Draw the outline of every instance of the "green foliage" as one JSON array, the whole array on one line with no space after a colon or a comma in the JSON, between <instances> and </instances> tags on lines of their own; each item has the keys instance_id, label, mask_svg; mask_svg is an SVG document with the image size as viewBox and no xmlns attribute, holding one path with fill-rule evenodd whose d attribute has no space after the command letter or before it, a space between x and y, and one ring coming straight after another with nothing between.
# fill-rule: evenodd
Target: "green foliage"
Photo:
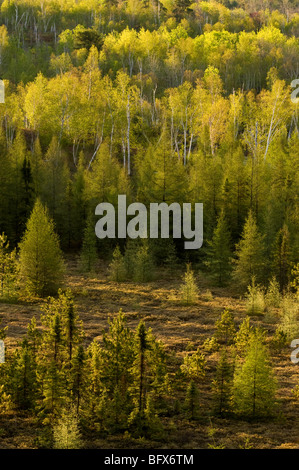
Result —
<instances>
[{"instance_id":1,"label":"green foliage","mask_svg":"<svg viewBox=\"0 0 299 470\"><path fill-rule=\"evenodd\" d=\"M79 449L82 445L81 435L79 427L78 418L75 409L71 408L63 410L62 414L53 427L53 449Z\"/></svg>"},{"instance_id":2,"label":"green foliage","mask_svg":"<svg viewBox=\"0 0 299 470\"><path fill-rule=\"evenodd\" d=\"M187 388L185 402L185 408L187 413L192 420L198 419L199 415L199 411L200 407L199 402L199 392L198 387L195 382L191 380Z\"/></svg>"},{"instance_id":3,"label":"green foliage","mask_svg":"<svg viewBox=\"0 0 299 470\"><path fill-rule=\"evenodd\" d=\"M119 246L117 246L114 251L113 254L113 258L111 264L110 262L109 270L110 278L112 281L121 282L125 280L126 276L126 272L124 258L122 254L121 253Z\"/></svg>"},{"instance_id":4,"label":"green foliage","mask_svg":"<svg viewBox=\"0 0 299 470\"><path fill-rule=\"evenodd\" d=\"M90 272L94 270L97 261L98 255L97 250L95 230L95 224L93 215L90 213L87 219L85 230L84 228L82 247L80 257L80 266L82 270L86 272Z\"/></svg>"},{"instance_id":5,"label":"green foliage","mask_svg":"<svg viewBox=\"0 0 299 470\"><path fill-rule=\"evenodd\" d=\"M196 352L190 355L189 354L184 357L184 360L182 365L181 366L181 370L186 377L193 380L197 380L205 375L205 369L206 361L205 356L201 353L199 347Z\"/></svg>"},{"instance_id":6,"label":"green foliage","mask_svg":"<svg viewBox=\"0 0 299 470\"><path fill-rule=\"evenodd\" d=\"M209 253L207 264L210 270L218 285L222 286L229 279L231 271L231 260L232 254L230 246L230 235L227 223L224 216L224 213L222 212L218 219L216 227L214 231L212 241L211 239Z\"/></svg>"},{"instance_id":7,"label":"green foliage","mask_svg":"<svg viewBox=\"0 0 299 470\"><path fill-rule=\"evenodd\" d=\"M248 288L248 292L246 295L246 313L249 315L260 315L264 313L265 309L265 300L264 293L263 289L259 286L256 285L255 281L255 277L253 277L251 283L251 284Z\"/></svg>"},{"instance_id":8,"label":"green foliage","mask_svg":"<svg viewBox=\"0 0 299 470\"><path fill-rule=\"evenodd\" d=\"M263 238L260 234L254 217L251 211L250 211L244 227L241 241L238 244L236 250L236 264L234 272L234 277L237 283L244 287L248 286L254 276L257 282L263 281L264 277L265 262L264 255L264 249Z\"/></svg>"},{"instance_id":9,"label":"green foliage","mask_svg":"<svg viewBox=\"0 0 299 470\"><path fill-rule=\"evenodd\" d=\"M255 334L251 335L248 351L243 362L238 363L235 370L233 382L233 408L236 414L250 418L264 417L268 417L272 415L274 411L275 403L276 383L272 369L269 363L269 356L261 334L258 332Z\"/></svg>"},{"instance_id":10,"label":"green foliage","mask_svg":"<svg viewBox=\"0 0 299 470\"><path fill-rule=\"evenodd\" d=\"M32 295L45 296L57 292L64 272L64 267L61 250L60 250L58 238L54 230L54 226L53 222L49 216L47 209L43 207L39 199L37 200L29 220L27 224L26 231L19 246L19 268L20 280L23 290Z\"/></svg>"},{"instance_id":11,"label":"green foliage","mask_svg":"<svg viewBox=\"0 0 299 470\"><path fill-rule=\"evenodd\" d=\"M4 299L8 299L13 298L16 294L17 267L16 256L16 250L9 251L9 243L7 237L4 233L0 237L0 298Z\"/></svg>"},{"instance_id":12,"label":"green foliage","mask_svg":"<svg viewBox=\"0 0 299 470\"><path fill-rule=\"evenodd\" d=\"M190 305L194 304L197 300L198 296L198 289L196 283L195 276L190 264L187 264L187 268L186 272L184 276L184 281L180 289L180 295L182 303L187 304L185 305Z\"/></svg>"},{"instance_id":13,"label":"green foliage","mask_svg":"<svg viewBox=\"0 0 299 470\"><path fill-rule=\"evenodd\" d=\"M228 352L224 349L221 353L219 360L217 364L216 374L215 378L212 383L213 397L213 401L214 413L218 415L222 416L230 410L231 394L233 375L233 366L231 362L228 358Z\"/></svg>"},{"instance_id":14,"label":"green foliage","mask_svg":"<svg viewBox=\"0 0 299 470\"><path fill-rule=\"evenodd\" d=\"M234 339L235 331L235 326L233 314L227 309L225 309L221 315L220 319L216 321L215 326L216 327L215 338L221 343L228 345L232 343Z\"/></svg>"}]
</instances>

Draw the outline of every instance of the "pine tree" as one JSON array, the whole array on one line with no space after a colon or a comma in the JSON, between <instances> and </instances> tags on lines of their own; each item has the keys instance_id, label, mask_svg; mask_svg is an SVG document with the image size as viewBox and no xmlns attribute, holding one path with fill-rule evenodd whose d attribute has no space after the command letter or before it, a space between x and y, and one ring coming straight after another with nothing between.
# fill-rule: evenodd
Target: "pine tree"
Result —
<instances>
[{"instance_id":1,"label":"pine tree","mask_svg":"<svg viewBox=\"0 0 299 470\"><path fill-rule=\"evenodd\" d=\"M180 368L183 374L190 379L194 380L198 380L204 376L205 374L205 369L206 361L205 357L201 352L199 347L196 352L190 355L191 354L185 355L183 363Z\"/></svg>"},{"instance_id":2,"label":"pine tree","mask_svg":"<svg viewBox=\"0 0 299 470\"><path fill-rule=\"evenodd\" d=\"M77 449L81 447L82 443L81 437L81 433L79 428L78 417L75 409L71 407L67 409L63 410L63 412L53 427L53 433L54 443L53 447L56 449Z\"/></svg>"},{"instance_id":3,"label":"pine tree","mask_svg":"<svg viewBox=\"0 0 299 470\"><path fill-rule=\"evenodd\" d=\"M194 420L198 418L199 416L199 392L198 387L195 382L191 380L187 388L185 403L185 408L191 419Z\"/></svg>"},{"instance_id":4,"label":"pine tree","mask_svg":"<svg viewBox=\"0 0 299 470\"><path fill-rule=\"evenodd\" d=\"M233 342L235 334L235 326L233 314L227 309L225 309L221 315L220 319L216 321L215 328L216 326L216 331L215 336L218 341L227 345L231 344Z\"/></svg>"},{"instance_id":5,"label":"pine tree","mask_svg":"<svg viewBox=\"0 0 299 470\"><path fill-rule=\"evenodd\" d=\"M191 305L197 301L198 294L198 290L195 279L194 273L192 269L191 270L191 266L188 262L186 272L184 276L184 281L182 285L181 284L180 293L182 302L187 305Z\"/></svg>"},{"instance_id":6,"label":"pine tree","mask_svg":"<svg viewBox=\"0 0 299 470\"><path fill-rule=\"evenodd\" d=\"M263 238L260 234L254 217L251 211L250 211L244 226L242 237L236 248L236 265L234 271L234 277L237 283L244 288L249 285L253 276L255 276L257 282L263 281L264 277L265 268L264 247Z\"/></svg>"},{"instance_id":7,"label":"pine tree","mask_svg":"<svg viewBox=\"0 0 299 470\"><path fill-rule=\"evenodd\" d=\"M90 272L94 270L98 257L97 250L94 219L92 214L90 213L87 219L86 226L84 230L83 238L83 242L80 257L80 265L83 270L87 272Z\"/></svg>"},{"instance_id":8,"label":"pine tree","mask_svg":"<svg viewBox=\"0 0 299 470\"><path fill-rule=\"evenodd\" d=\"M113 253L113 257L112 261L109 266L109 271L110 279L113 281L117 282L121 282L125 280L126 274L124 259L123 255L121 253L119 246L117 246L114 251Z\"/></svg>"},{"instance_id":9,"label":"pine tree","mask_svg":"<svg viewBox=\"0 0 299 470\"><path fill-rule=\"evenodd\" d=\"M5 234L3 233L0 237L0 297L5 298L10 298L14 296L16 292L17 263L16 262L16 250L9 251L9 243Z\"/></svg>"},{"instance_id":10,"label":"pine tree","mask_svg":"<svg viewBox=\"0 0 299 470\"><path fill-rule=\"evenodd\" d=\"M19 269L21 285L25 292L33 295L44 296L56 293L63 276L64 270L64 264L58 238L54 230L54 225L48 214L47 209L43 207L39 199L35 203L33 211L27 223L26 231L19 246Z\"/></svg>"},{"instance_id":11,"label":"pine tree","mask_svg":"<svg viewBox=\"0 0 299 470\"><path fill-rule=\"evenodd\" d=\"M275 404L276 382L274 375L269 363L269 356L264 341L263 335L259 331L255 330L255 334L251 335L249 348L243 363L239 363L235 370L233 382L233 403L234 411L240 415L253 418L267 416L273 413Z\"/></svg>"},{"instance_id":12,"label":"pine tree","mask_svg":"<svg viewBox=\"0 0 299 470\"><path fill-rule=\"evenodd\" d=\"M264 291L263 290L260 286L256 285L255 278L256 277L253 277L251 283L248 287L248 292L246 295L246 311L248 315L260 315L264 313L265 307Z\"/></svg>"},{"instance_id":13,"label":"pine tree","mask_svg":"<svg viewBox=\"0 0 299 470\"><path fill-rule=\"evenodd\" d=\"M230 235L225 217L223 211L218 219L216 228L215 228L212 240L211 239L209 253L207 264L210 270L218 285L221 286L229 279L231 271L231 267L230 260L232 256L230 245Z\"/></svg>"},{"instance_id":14,"label":"pine tree","mask_svg":"<svg viewBox=\"0 0 299 470\"><path fill-rule=\"evenodd\" d=\"M23 341L20 349L15 352L15 363L13 373L13 381L12 394L13 400L20 409L31 409L35 407L37 394L37 387L36 364L31 350L26 339Z\"/></svg>"},{"instance_id":15,"label":"pine tree","mask_svg":"<svg viewBox=\"0 0 299 470\"><path fill-rule=\"evenodd\" d=\"M222 416L229 411L230 407L231 393L233 374L233 367L228 358L228 354L226 349L224 349L221 354L220 358L217 365L216 376L212 383L214 413L218 415Z\"/></svg>"},{"instance_id":16,"label":"pine tree","mask_svg":"<svg viewBox=\"0 0 299 470\"><path fill-rule=\"evenodd\" d=\"M290 233L287 226L285 224L279 232L276 239L274 251L274 258L273 265L274 273L278 280L280 287L281 293L285 290L289 282L290 277L291 265Z\"/></svg>"},{"instance_id":17,"label":"pine tree","mask_svg":"<svg viewBox=\"0 0 299 470\"><path fill-rule=\"evenodd\" d=\"M154 275L154 264L151 253L150 254L148 243L142 243L136 254L136 260L134 270L134 280L140 282L146 282L152 280Z\"/></svg>"}]
</instances>

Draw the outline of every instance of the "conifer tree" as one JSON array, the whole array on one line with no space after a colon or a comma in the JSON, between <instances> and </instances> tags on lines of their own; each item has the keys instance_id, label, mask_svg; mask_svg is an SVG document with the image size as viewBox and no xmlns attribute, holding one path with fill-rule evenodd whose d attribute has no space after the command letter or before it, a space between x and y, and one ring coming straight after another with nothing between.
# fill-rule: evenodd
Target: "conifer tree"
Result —
<instances>
[{"instance_id":1,"label":"conifer tree","mask_svg":"<svg viewBox=\"0 0 299 470\"><path fill-rule=\"evenodd\" d=\"M97 250L95 230L95 225L93 215L90 213L87 219L86 226L84 230L82 247L80 257L80 264L82 269L87 272L90 272L94 270L98 257Z\"/></svg>"},{"instance_id":2,"label":"conifer tree","mask_svg":"<svg viewBox=\"0 0 299 470\"><path fill-rule=\"evenodd\" d=\"M290 277L291 265L290 234L287 225L284 225L282 229L279 232L276 238L274 252L274 258L273 263L274 273L279 283L281 292L285 290L289 282Z\"/></svg>"},{"instance_id":3,"label":"conifer tree","mask_svg":"<svg viewBox=\"0 0 299 470\"><path fill-rule=\"evenodd\" d=\"M86 383L85 362L85 354L83 346L79 345L72 359L71 380L72 398L74 402L77 415L79 415L82 399L85 394Z\"/></svg>"},{"instance_id":4,"label":"conifer tree","mask_svg":"<svg viewBox=\"0 0 299 470\"><path fill-rule=\"evenodd\" d=\"M210 270L218 285L221 286L228 280L231 272L231 264L230 262L232 255L230 247L230 235L227 224L225 219L224 212L222 212L218 219L216 227L214 231L212 241L211 239L209 253L207 264Z\"/></svg>"},{"instance_id":5,"label":"conifer tree","mask_svg":"<svg viewBox=\"0 0 299 470\"><path fill-rule=\"evenodd\" d=\"M78 417L75 409L70 406L64 410L53 427L53 436L54 442L53 447L56 449L76 449L80 448L82 444L81 433L79 428Z\"/></svg>"},{"instance_id":6,"label":"conifer tree","mask_svg":"<svg viewBox=\"0 0 299 470\"><path fill-rule=\"evenodd\" d=\"M236 413L243 416L254 418L258 417L269 416L273 413L275 404L276 382L272 369L269 363L269 356L265 345L263 336L259 331L255 330L255 334L251 335L249 348L243 363L237 364L234 375L233 384L233 406Z\"/></svg>"},{"instance_id":7,"label":"conifer tree","mask_svg":"<svg viewBox=\"0 0 299 470\"><path fill-rule=\"evenodd\" d=\"M142 243L138 250L136 254L136 258L134 270L134 280L140 282L146 282L152 280L154 275L154 265L152 256L150 252L148 243Z\"/></svg>"},{"instance_id":8,"label":"conifer tree","mask_svg":"<svg viewBox=\"0 0 299 470\"><path fill-rule=\"evenodd\" d=\"M186 375L189 379L193 380L197 380L201 378L205 375L205 369L206 361L205 357L201 352L199 347L194 354L189 355L189 354L184 357L184 359L183 363L180 368L184 375Z\"/></svg>"},{"instance_id":9,"label":"conifer tree","mask_svg":"<svg viewBox=\"0 0 299 470\"><path fill-rule=\"evenodd\" d=\"M180 293L182 302L187 305L190 305L196 302L198 295L198 291L193 270L192 271L191 266L188 262L186 272L184 276L184 281L182 285L181 284Z\"/></svg>"},{"instance_id":10,"label":"conifer tree","mask_svg":"<svg viewBox=\"0 0 299 470\"><path fill-rule=\"evenodd\" d=\"M13 380L14 384L12 389L13 393L12 392L13 400L20 409L30 409L36 407L37 387L36 364L31 350L26 339L24 339L20 349L16 351L15 364L13 374Z\"/></svg>"},{"instance_id":11,"label":"conifer tree","mask_svg":"<svg viewBox=\"0 0 299 470\"><path fill-rule=\"evenodd\" d=\"M111 263L110 264L109 269L110 279L117 282L121 282L125 280L126 275L126 271L125 267L124 258L120 250L119 246L117 246L114 251L113 254L113 258Z\"/></svg>"},{"instance_id":12,"label":"conifer tree","mask_svg":"<svg viewBox=\"0 0 299 470\"><path fill-rule=\"evenodd\" d=\"M34 295L43 296L50 295L57 292L59 285L62 281L64 270L64 264L58 238L54 230L54 226L53 222L49 216L46 207L45 209L38 198L35 204L34 208L28 221L25 233L19 247L19 269L21 285L24 290L30 294Z\"/></svg>"},{"instance_id":13,"label":"conifer tree","mask_svg":"<svg viewBox=\"0 0 299 470\"><path fill-rule=\"evenodd\" d=\"M233 374L233 367L228 358L227 350L224 349L221 354L220 358L217 365L216 376L212 383L214 413L218 415L222 416L229 411L230 407L231 393Z\"/></svg>"},{"instance_id":14,"label":"conifer tree","mask_svg":"<svg viewBox=\"0 0 299 470\"><path fill-rule=\"evenodd\" d=\"M250 211L244 226L242 237L236 248L236 263L234 271L234 277L237 283L244 288L249 285L253 276L255 276L258 283L264 280L265 267L264 248L263 238L258 229L253 213Z\"/></svg>"},{"instance_id":15,"label":"conifer tree","mask_svg":"<svg viewBox=\"0 0 299 470\"><path fill-rule=\"evenodd\" d=\"M0 297L4 298L9 297L7 298L13 297L16 292L17 263L16 262L16 250L9 251L9 243L5 234L3 233L0 237Z\"/></svg>"},{"instance_id":16,"label":"conifer tree","mask_svg":"<svg viewBox=\"0 0 299 470\"><path fill-rule=\"evenodd\" d=\"M191 419L194 420L198 418L199 416L199 392L198 387L194 381L195 380L191 380L187 388L186 396L185 401L185 408Z\"/></svg>"},{"instance_id":17,"label":"conifer tree","mask_svg":"<svg viewBox=\"0 0 299 470\"><path fill-rule=\"evenodd\" d=\"M231 344L233 342L235 334L235 326L233 314L227 309L225 309L221 315L220 319L216 321L215 328L216 326L216 331L215 336L218 341L227 345Z\"/></svg>"}]
</instances>

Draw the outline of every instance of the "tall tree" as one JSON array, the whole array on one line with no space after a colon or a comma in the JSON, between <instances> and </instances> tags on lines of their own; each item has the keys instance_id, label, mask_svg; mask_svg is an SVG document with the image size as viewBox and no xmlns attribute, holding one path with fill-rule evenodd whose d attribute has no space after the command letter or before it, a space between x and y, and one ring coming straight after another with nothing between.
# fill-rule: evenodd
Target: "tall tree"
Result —
<instances>
[{"instance_id":1,"label":"tall tree","mask_svg":"<svg viewBox=\"0 0 299 470\"><path fill-rule=\"evenodd\" d=\"M30 294L44 296L57 292L59 285L62 281L64 269L64 265L61 250L60 250L58 237L54 230L54 224L48 213L47 209L43 206L39 199L37 199L30 217L27 223L26 230L22 240L19 246L19 271L21 284L24 290Z\"/></svg>"}]
</instances>

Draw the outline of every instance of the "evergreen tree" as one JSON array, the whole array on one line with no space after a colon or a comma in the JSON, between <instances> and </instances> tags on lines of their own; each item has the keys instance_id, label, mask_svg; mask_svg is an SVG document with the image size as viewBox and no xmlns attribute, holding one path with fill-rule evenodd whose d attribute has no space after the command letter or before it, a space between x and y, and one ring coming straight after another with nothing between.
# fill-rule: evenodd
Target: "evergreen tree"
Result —
<instances>
[{"instance_id":1,"label":"evergreen tree","mask_svg":"<svg viewBox=\"0 0 299 470\"><path fill-rule=\"evenodd\" d=\"M63 410L63 412L53 427L53 435L54 443L53 447L56 449L77 449L81 447L82 443L81 437L81 433L79 428L78 417L75 409L71 407L67 409Z\"/></svg>"},{"instance_id":2,"label":"evergreen tree","mask_svg":"<svg viewBox=\"0 0 299 470\"><path fill-rule=\"evenodd\" d=\"M95 229L95 225L93 215L90 213L87 219L86 226L84 230L83 238L83 242L80 257L80 264L82 269L87 272L93 271L95 267L98 258L96 240Z\"/></svg>"},{"instance_id":3,"label":"evergreen tree","mask_svg":"<svg viewBox=\"0 0 299 470\"><path fill-rule=\"evenodd\" d=\"M192 271L191 266L188 262L186 272L184 276L184 281L182 285L181 284L180 293L182 302L187 305L190 305L196 302L198 295L198 291L193 270Z\"/></svg>"},{"instance_id":4,"label":"evergreen tree","mask_svg":"<svg viewBox=\"0 0 299 470\"><path fill-rule=\"evenodd\" d=\"M249 285L254 275L258 283L264 280L265 267L264 248L263 238L260 234L254 217L251 211L250 211L243 230L242 238L236 248L236 263L234 271L234 277L237 283L244 288Z\"/></svg>"},{"instance_id":5,"label":"evergreen tree","mask_svg":"<svg viewBox=\"0 0 299 470\"><path fill-rule=\"evenodd\" d=\"M199 416L199 392L198 387L195 382L191 380L187 388L186 396L185 401L185 408L191 419L194 420L198 418Z\"/></svg>"},{"instance_id":6,"label":"evergreen tree","mask_svg":"<svg viewBox=\"0 0 299 470\"><path fill-rule=\"evenodd\" d=\"M150 252L148 243L142 243L138 250L136 254L136 258L134 270L134 280L140 282L146 282L152 280L154 275L154 265L152 256Z\"/></svg>"},{"instance_id":7,"label":"evergreen tree","mask_svg":"<svg viewBox=\"0 0 299 470\"><path fill-rule=\"evenodd\" d=\"M251 335L249 348L243 363L237 364L234 375L233 384L233 406L236 413L243 416L254 418L268 416L273 413L275 404L276 382L273 372L269 364L269 358L267 350L263 340L263 335L257 331Z\"/></svg>"},{"instance_id":8,"label":"evergreen tree","mask_svg":"<svg viewBox=\"0 0 299 470\"><path fill-rule=\"evenodd\" d=\"M274 259L273 263L274 273L279 283L281 292L283 292L287 287L290 279L291 263L290 235L288 228L285 224L279 232L276 239L274 251Z\"/></svg>"},{"instance_id":9,"label":"evergreen tree","mask_svg":"<svg viewBox=\"0 0 299 470\"><path fill-rule=\"evenodd\" d=\"M233 368L228 358L228 354L226 349L224 349L221 354L220 358L217 365L216 376L212 383L213 399L214 413L218 415L222 416L230 410L231 390L232 386L233 372Z\"/></svg>"},{"instance_id":10,"label":"evergreen tree","mask_svg":"<svg viewBox=\"0 0 299 470\"><path fill-rule=\"evenodd\" d=\"M34 357L26 339L22 343L21 348L15 352L15 363L13 371L13 379L12 394L13 400L20 409L31 409L36 406L37 388L36 363L35 362Z\"/></svg>"},{"instance_id":11,"label":"evergreen tree","mask_svg":"<svg viewBox=\"0 0 299 470\"><path fill-rule=\"evenodd\" d=\"M17 264L16 261L16 250L9 251L9 243L5 234L3 233L0 237L0 297L5 298L9 298L14 296L16 292Z\"/></svg>"},{"instance_id":12,"label":"evergreen tree","mask_svg":"<svg viewBox=\"0 0 299 470\"><path fill-rule=\"evenodd\" d=\"M221 286L228 280L231 272L231 267L230 260L232 255L230 247L230 235L227 224L225 219L224 212L222 212L218 219L216 228L215 228L212 240L211 239L209 253L207 264L210 270L218 285Z\"/></svg>"},{"instance_id":13,"label":"evergreen tree","mask_svg":"<svg viewBox=\"0 0 299 470\"><path fill-rule=\"evenodd\" d=\"M220 319L216 321L215 328L216 326L216 331L215 336L218 341L227 345L231 344L233 342L235 334L235 326L233 314L227 309L225 309L221 315Z\"/></svg>"},{"instance_id":14,"label":"evergreen tree","mask_svg":"<svg viewBox=\"0 0 299 470\"><path fill-rule=\"evenodd\" d=\"M43 207L39 199L35 203L33 211L27 223L26 231L19 246L19 269L21 286L27 293L40 296L45 296L56 292L61 282L64 271L64 265L57 235L54 230L54 225L48 214L47 209Z\"/></svg>"},{"instance_id":15,"label":"evergreen tree","mask_svg":"<svg viewBox=\"0 0 299 470\"><path fill-rule=\"evenodd\" d=\"M109 270L110 278L113 281L117 282L121 282L125 280L126 274L124 259L123 255L121 253L119 246L117 246L114 251L113 253L113 257L112 261L109 266Z\"/></svg>"}]
</instances>

